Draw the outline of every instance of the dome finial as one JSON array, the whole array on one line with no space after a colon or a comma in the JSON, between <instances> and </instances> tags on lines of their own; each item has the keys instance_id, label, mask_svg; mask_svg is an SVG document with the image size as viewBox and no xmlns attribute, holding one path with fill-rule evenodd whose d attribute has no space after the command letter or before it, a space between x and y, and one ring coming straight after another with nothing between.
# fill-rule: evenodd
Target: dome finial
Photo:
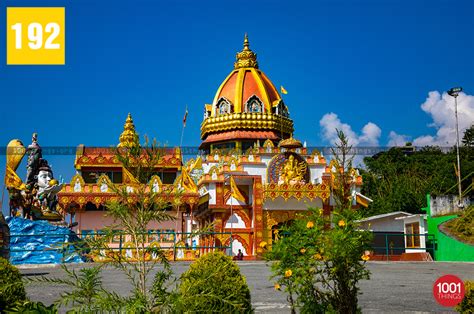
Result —
<instances>
[{"instance_id":1,"label":"dome finial","mask_svg":"<svg viewBox=\"0 0 474 314\"><path fill-rule=\"evenodd\" d=\"M120 136L119 138L120 142L117 147L130 147L136 145L138 142L138 135L135 130L135 126L132 117L130 113L129 112L124 125L124 130Z\"/></svg>"},{"instance_id":2,"label":"dome finial","mask_svg":"<svg viewBox=\"0 0 474 314\"><path fill-rule=\"evenodd\" d=\"M244 50L246 51L250 50L249 47L249 42L247 33L245 33L244 40Z\"/></svg>"},{"instance_id":3,"label":"dome finial","mask_svg":"<svg viewBox=\"0 0 474 314\"><path fill-rule=\"evenodd\" d=\"M249 47L249 42L247 33L245 33L244 39L243 50L236 55L236 62L234 63L234 67L235 69L242 68L258 68L257 56Z\"/></svg>"}]
</instances>

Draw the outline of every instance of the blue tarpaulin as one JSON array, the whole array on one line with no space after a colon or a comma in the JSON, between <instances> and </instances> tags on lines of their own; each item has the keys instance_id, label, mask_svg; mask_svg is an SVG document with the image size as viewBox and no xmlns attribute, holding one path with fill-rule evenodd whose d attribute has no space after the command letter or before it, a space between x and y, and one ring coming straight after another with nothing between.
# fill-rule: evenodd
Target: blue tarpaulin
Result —
<instances>
[{"instance_id":1,"label":"blue tarpaulin","mask_svg":"<svg viewBox=\"0 0 474 314\"><path fill-rule=\"evenodd\" d=\"M48 264L71 263L79 263L84 261L84 258L76 252L73 244L79 240L76 234L68 228L53 225L47 221L43 220L34 221L17 217L5 217L10 230L10 262L13 264Z\"/></svg>"}]
</instances>

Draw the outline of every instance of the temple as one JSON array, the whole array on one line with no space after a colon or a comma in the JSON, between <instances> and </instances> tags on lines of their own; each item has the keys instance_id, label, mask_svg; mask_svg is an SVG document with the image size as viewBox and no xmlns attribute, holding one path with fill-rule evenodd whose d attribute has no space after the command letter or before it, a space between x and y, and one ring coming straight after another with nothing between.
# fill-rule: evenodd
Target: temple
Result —
<instances>
[{"instance_id":1,"label":"temple","mask_svg":"<svg viewBox=\"0 0 474 314\"><path fill-rule=\"evenodd\" d=\"M245 35L243 50L237 53L233 69L218 88L212 103L204 105L204 119L201 125L201 150L203 154L185 162L179 148L166 149L149 182L142 182L169 199L169 210L178 217L177 221L149 226L150 231L192 232L212 224L214 233L196 238L190 246L204 252L215 247L230 247L234 256L240 248L246 259L257 259L262 251L261 242L271 244L276 238L279 227L294 220L297 213L305 212L308 207L322 208L325 215L330 214L332 206L331 191L333 165L317 150L310 151L299 141L293 137L294 127L287 106L272 82L259 68L256 54L250 49L249 40ZM91 148L81 145L77 149L75 164L77 173L58 195L60 207L63 213L68 213L76 221L79 235L99 231L103 226L112 223L104 215L107 202L115 196L108 186L112 184L130 184L123 167L114 156L113 150L108 148ZM350 183L355 207L361 205L366 206L369 200L360 193L362 178L356 170L352 170ZM118 147L132 145L138 138L131 115L126 120L123 133L119 137ZM177 196L168 192L177 189L183 192ZM193 178L185 184L184 177Z\"/></svg>"}]
</instances>

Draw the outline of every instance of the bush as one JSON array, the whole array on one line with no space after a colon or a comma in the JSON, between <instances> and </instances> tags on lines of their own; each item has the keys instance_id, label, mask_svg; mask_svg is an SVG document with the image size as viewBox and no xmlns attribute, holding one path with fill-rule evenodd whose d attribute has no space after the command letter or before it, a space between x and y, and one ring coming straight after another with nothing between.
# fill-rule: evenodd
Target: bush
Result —
<instances>
[{"instance_id":1,"label":"bush","mask_svg":"<svg viewBox=\"0 0 474 314\"><path fill-rule=\"evenodd\" d=\"M333 212L332 217L323 215L322 210L314 209L309 209L306 215L300 214L291 226L284 227L279 231L280 239L273 244L272 250L265 255L268 260L273 261L272 265L273 277L276 278L275 289L284 289L288 294L288 299L293 314L299 309L303 313L324 313L328 312L349 313L356 313L360 311L358 304L358 297L359 291L358 282L363 279L369 279L369 273L364 264L370 257L366 254L371 238L370 232L359 230L356 221L357 213L350 209L339 212ZM333 227L329 227L332 223Z\"/></svg>"},{"instance_id":2,"label":"bush","mask_svg":"<svg viewBox=\"0 0 474 314\"><path fill-rule=\"evenodd\" d=\"M54 314L58 312L55 305L46 306L42 303L40 302L22 301L18 301L11 307L4 312L8 314L11 313L36 314Z\"/></svg>"},{"instance_id":3,"label":"bush","mask_svg":"<svg viewBox=\"0 0 474 314\"><path fill-rule=\"evenodd\" d=\"M4 309L18 301L26 300L26 295L24 285L22 281L21 275L17 268L11 265L8 260L0 257L0 309Z\"/></svg>"},{"instance_id":4,"label":"bush","mask_svg":"<svg viewBox=\"0 0 474 314\"><path fill-rule=\"evenodd\" d=\"M466 281L465 284L465 295L462 301L457 305L455 309L460 313L473 313L474 311L474 281Z\"/></svg>"},{"instance_id":5,"label":"bush","mask_svg":"<svg viewBox=\"0 0 474 314\"><path fill-rule=\"evenodd\" d=\"M231 258L219 252L209 253L197 259L181 277L181 283L179 287L179 291L180 295L177 307L178 312L199 312L250 313L252 312L250 291L246 282L245 277L242 276L238 267Z\"/></svg>"}]
</instances>

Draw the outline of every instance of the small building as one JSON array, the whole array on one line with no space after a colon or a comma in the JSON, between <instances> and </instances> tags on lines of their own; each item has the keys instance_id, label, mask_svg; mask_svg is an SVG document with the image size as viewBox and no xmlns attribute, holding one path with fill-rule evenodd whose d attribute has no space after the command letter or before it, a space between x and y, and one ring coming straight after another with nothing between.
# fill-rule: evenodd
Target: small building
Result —
<instances>
[{"instance_id":1,"label":"small building","mask_svg":"<svg viewBox=\"0 0 474 314\"><path fill-rule=\"evenodd\" d=\"M368 217L359 221L362 229L373 231L374 237L372 244L375 259L379 256L390 259L397 259L404 253L413 253L426 252L427 230L426 215L416 214L416 215L401 211L394 212Z\"/></svg>"}]
</instances>

